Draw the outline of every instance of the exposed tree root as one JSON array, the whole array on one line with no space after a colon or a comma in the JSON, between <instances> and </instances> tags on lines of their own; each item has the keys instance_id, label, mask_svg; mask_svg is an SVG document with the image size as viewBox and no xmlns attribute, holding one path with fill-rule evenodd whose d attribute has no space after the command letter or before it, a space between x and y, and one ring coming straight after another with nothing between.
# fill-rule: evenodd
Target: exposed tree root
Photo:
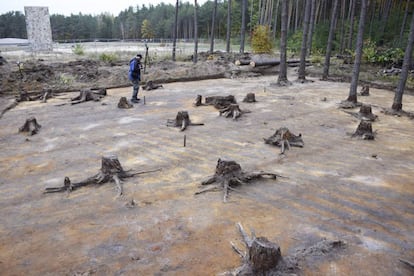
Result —
<instances>
[{"instance_id":1,"label":"exposed tree root","mask_svg":"<svg viewBox=\"0 0 414 276\"><path fill-rule=\"evenodd\" d=\"M372 111L371 105L368 105L362 104L358 113L346 111L343 111L361 120L366 121L375 121L378 117L378 116L373 114Z\"/></svg>"},{"instance_id":2,"label":"exposed tree root","mask_svg":"<svg viewBox=\"0 0 414 276\"><path fill-rule=\"evenodd\" d=\"M180 127L180 131L184 131L187 127L188 126L193 125L191 126L201 125L205 125L202 123L192 123L190 119L189 115L187 111L179 111L176 116L176 119L172 120L173 119L168 119L167 122L167 126L172 127Z\"/></svg>"},{"instance_id":3,"label":"exposed tree root","mask_svg":"<svg viewBox=\"0 0 414 276\"><path fill-rule=\"evenodd\" d=\"M263 138L265 143L281 147L281 154L284 154L286 147L288 150L292 146L299 147L303 147L304 145L303 139L301 134L297 135L296 135L290 132L288 128L284 127L281 127L271 136L268 138Z\"/></svg>"},{"instance_id":4,"label":"exposed tree root","mask_svg":"<svg viewBox=\"0 0 414 276\"><path fill-rule=\"evenodd\" d=\"M215 175L201 182L202 185L209 185L215 183L215 185L201 190L194 194L200 194L206 192L212 191L223 190L223 202L227 202L229 191L238 191L233 187L238 185L246 184L250 181L267 177L271 179L276 179L280 175L272 173L262 172L253 172L249 173L243 172L240 165L234 161L230 160L226 160L218 159L216 167Z\"/></svg>"},{"instance_id":5,"label":"exposed tree root","mask_svg":"<svg viewBox=\"0 0 414 276\"><path fill-rule=\"evenodd\" d=\"M231 104L219 110L219 115L227 118L230 117L234 120L235 120L245 113L250 113L250 111L246 110L242 110L240 109L238 104Z\"/></svg>"},{"instance_id":6,"label":"exposed tree root","mask_svg":"<svg viewBox=\"0 0 414 276\"><path fill-rule=\"evenodd\" d=\"M151 170L152 171L134 172L124 171L116 155L112 155L108 156L102 156L102 162L100 171L95 175L84 180L79 182L72 183L68 176L64 178L64 187L51 187L45 189L44 193L70 192L84 186L95 184L104 184L111 181L115 183L118 189L119 196L123 194L122 181L126 178L132 177L140 174L158 171L161 169Z\"/></svg>"},{"instance_id":7,"label":"exposed tree root","mask_svg":"<svg viewBox=\"0 0 414 276\"><path fill-rule=\"evenodd\" d=\"M31 117L27 119L23 126L19 128L19 132L25 132L29 134L27 135L32 135L37 134L41 127L40 123L39 125L35 117Z\"/></svg>"}]
</instances>

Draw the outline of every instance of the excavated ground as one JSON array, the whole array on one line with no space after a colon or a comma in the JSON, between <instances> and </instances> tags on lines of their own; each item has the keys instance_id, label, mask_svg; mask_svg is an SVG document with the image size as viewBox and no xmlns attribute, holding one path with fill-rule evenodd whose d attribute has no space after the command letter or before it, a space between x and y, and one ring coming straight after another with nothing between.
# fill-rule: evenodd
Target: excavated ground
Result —
<instances>
[{"instance_id":1,"label":"excavated ground","mask_svg":"<svg viewBox=\"0 0 414 276\"><path fill-rule=\"evenodd\" d=\"M75 105L65 104L75 93L62 93L45 103L23 102L3 115L0 124L0 270L9 275L213 275L238 267L241 261L230 245L231 241L241 245L241 238L236 227L237 222L281 246L283 256L317 242L324 238L345 240L347 247L339 253L322 255L303 260L301 273L309 275L408 275L414 271L399 259L414 262L414 197L413 120L382 114L382 108L391 106L393 95L391 91L372 88L370 97L359 97L360 101L373 105L373 111L380 119L372 125L377 134L375 141L365 141L350 137L360 121L337 108L337 104L348 96L349 84L316 81L284 88L273 86L278 76L266 76L257 78L216 79L191 82L166 83L162 89L140 92L141 102L130 109L117 109L120 96L130 97L131 87L108 90L108 95L100 102L88 102ZM261 170L280 174L287 178L257 181L231 192L229 202L223 204L221 191L195 195L202 180L213 174L218 158L234 159L246 171ZM144 171L161 168L161 171L139 175L124 182L124 196L117 197L116 185L88 186L67 194L42 194L46 187L62 186L65 175L78 182L98 172L102 155L116 154L124 168ZM242 110L251 110L236 121L221 117L213 106L193 107L196 95L215 96L232 94L236 97ZM280 156L280 149L263 143L263 138L271 136L277 128L286 126L295 134L302 133L305 144L304 148L292 148ZM165 124L181 110L187 110L193 123L204 123L204 126L190 126L184 133ZM39 134L29 137L17 131L30 116L35 116L41 126ZM405 95L404 108L408 111L414 110L414 96ZM254 92L258 102L253 104L242 103L244 95ZM129 209L132 199L137 204ZM186 135L186 146L182 145Z\"/></svg>"}]
</instances>

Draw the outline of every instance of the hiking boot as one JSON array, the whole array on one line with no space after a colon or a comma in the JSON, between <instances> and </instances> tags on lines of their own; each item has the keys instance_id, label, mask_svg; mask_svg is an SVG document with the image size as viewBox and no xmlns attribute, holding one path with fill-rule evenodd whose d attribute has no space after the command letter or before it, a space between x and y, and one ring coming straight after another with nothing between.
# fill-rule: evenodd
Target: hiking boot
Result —
<instances>
[{"instance_id":1,"label":"hiking boot","mask_svg":"<svg viewBox=\"0 0 414 276\"><path fill-rule=\"evenodd\" d=\"M134 103L139 103L140 99L131 99L131 102Z\"/></svg>"}]
</instances>

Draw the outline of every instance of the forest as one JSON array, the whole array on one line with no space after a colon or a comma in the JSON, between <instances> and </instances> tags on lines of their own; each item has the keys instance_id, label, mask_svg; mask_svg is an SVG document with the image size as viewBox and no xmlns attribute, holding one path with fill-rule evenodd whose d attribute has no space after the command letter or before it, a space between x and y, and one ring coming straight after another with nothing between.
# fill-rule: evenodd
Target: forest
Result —
<instances>
[{"instance_id":1,"label":"forest","mask_svg":"<svg viewBox=\"0 0 414 276\"><path fill-rule=\"evenodd\" d=\"M175 38L187 41L193 40L196 34L198 39L220 39L237 46L244 39L250 45L256 33L265 27L271 50L279 46L277 42L280 35L281 13L281 0L220 0L208 1L199 7L196 0L192 3L177 0L176 6L169 4L130 6L115 16L108 13L93 16L89 14L72 14L68 16L53 13L50 18L54 42L68 42L126 40L168 41ZM409 24L413 11L413 0L370 0L368 4L364 40L372 54L367 58L373 62L388 63L402 58L409 31ZM310 22L308 30L308 48L317 53L325 53L332 13L335 3L338 2L335 12L336 21L332 49L336 53L345 54L354 49L362 0L309 0L311 3ZM296 53L300 51L306 0L288 0L288 50ZM0 38L26 38L25 16L21 12L11 11L0 16ZM178 30L174 38L174 29Z\"/></svg>"}]
</instances>

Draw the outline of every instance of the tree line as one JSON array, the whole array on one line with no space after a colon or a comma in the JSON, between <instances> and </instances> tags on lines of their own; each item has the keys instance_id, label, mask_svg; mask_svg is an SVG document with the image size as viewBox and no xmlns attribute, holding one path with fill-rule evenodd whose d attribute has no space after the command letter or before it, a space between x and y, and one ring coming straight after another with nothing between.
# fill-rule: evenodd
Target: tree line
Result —
<instances>
[{"instance_id":1,"label":"tree line","mask_svg":"<svg viewBox=\"0 0 414 276\"><path fill-rule=\"evenodd\" d=\"M50 16L53 40L58 42L82 40L128 40L143 39L154 40L174 38L188 40L194 40L196 31L196 24L198 38L209 39L214 38L228 41L232 44L244 43L244 38L248 44L257 29L262 26L267 26L268 34L273 46L280 35L281 13L281 0L226 0L220 1L214 0L205 2L201 7L195 3L177 1L177 22L175 22L176 6L162 3L157 5L128 7L115 16L108 13L93 16L88 14L72 14L68 16L54 14ZM409 0L371 0L367 12L367 30L364 37L371 40L376 46L401 47L406 43L409 27L407 22L413 11L413 3ZM362 0L339 0L336 15L335 34L333 40L333 50L342 54L355 47L356 30L362 3ZM324 53L335 1L325 0L310 0L309 25L307 38L310 50ZM287 16L288 49L295 52L299 52L303 35L303 25L307 0L288 0ZM12 11L5 14L0 15L0 37L27 38L24 13ZM195 13L195 5L197 5L197 23L194 19Z\"/></svg>"}]
</instances>

